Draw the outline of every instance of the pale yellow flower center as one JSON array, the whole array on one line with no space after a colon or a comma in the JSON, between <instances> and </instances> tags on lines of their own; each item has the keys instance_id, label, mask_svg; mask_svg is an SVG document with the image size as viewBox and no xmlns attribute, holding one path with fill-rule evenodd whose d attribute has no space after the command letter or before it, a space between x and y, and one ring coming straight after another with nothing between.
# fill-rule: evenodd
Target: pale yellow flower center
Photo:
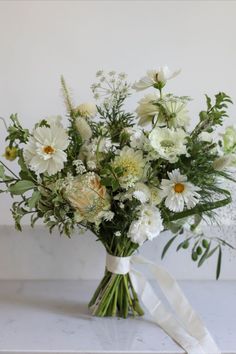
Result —
<instances>
[{"instance_id":1,"label":"pale yellow flower center","mask_svg":"<svg viewBox=\"0 0 236 354\"><path fill-rule=\"evenodd\" d=\"M120 163L116 165L118 165L124 170L123 175L124 176L131 175L136 176L140 174L140 168L135 160L131 160L130 158L122 158L120 162Z\"/></svg>"},{"instance_id":2,"label":"pale yellow flower center","mask_svg":"<svg viewBox=\"0 0 236 354\"><path fill-rule=\"evenodd\" d=\"M55 151L55 149L51 146L47 145L49 146L44 146L43 148L43 152L50 155L54 153Z\"/></svg>"},{"instance_id":3,"label":"pale yellow flower center","mask_svg":"<svg viewBox=\"0 0 236 354\"><path fill-rule=\"evenodd\" d=\"M183 192L185 188L184 184L180 183L176 183L174 187L175 192L178 193L182 193Z\"/></svg>"}]
</instances>

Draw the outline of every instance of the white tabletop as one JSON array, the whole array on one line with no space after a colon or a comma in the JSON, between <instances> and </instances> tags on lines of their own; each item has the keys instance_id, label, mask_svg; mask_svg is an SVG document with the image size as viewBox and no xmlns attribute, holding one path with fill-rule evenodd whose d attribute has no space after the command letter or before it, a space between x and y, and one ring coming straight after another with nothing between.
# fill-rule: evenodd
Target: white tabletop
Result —
<instances>
[{"instance_id":1,"label":"white tabletop","mask_svg":"<svg viewBox=\"0 0 236 354\"><path fill-rule=\"evenodd\" d=\"M177 354L184 353L163 331L150 321L148 317L123 319L111 318L97 318L90 316L87 304L98 282L90 281L53 280L47 281L30 280L24 281L0 280L0 352L5 354L16 353L26 354L33 353L61 353L65 354L74 353L92 354L107 353ZM202 317L223 353L236 354L236 281L223 281L219 282L211 281L183 281L181 285L192 304Z\"/></svg>"}]
</instances>

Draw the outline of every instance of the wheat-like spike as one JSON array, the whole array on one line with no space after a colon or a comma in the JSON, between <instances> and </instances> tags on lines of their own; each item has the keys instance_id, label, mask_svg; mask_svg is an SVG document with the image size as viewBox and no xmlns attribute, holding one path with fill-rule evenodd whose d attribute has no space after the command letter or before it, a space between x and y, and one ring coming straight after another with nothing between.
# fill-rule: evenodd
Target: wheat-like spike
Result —
<instances>
[{"instance_id":1,"label":"wheat-like spike","mask_svg":"<svg viewBox=\"0 0 236 354\"><path fill-rule=\"evenodd\" d=\"M6 129L7 131L8 129L8 127L6 121L3 117L0 117L0 120L2 120Z\"/></svg>"},{"instance_id":2,"label":"wheat-like spike","mask_svg":"<svg viewBox=\"0 0 236 354\"><path fill-rule=\"evenodd\" d=\"M69 90L67 87L65 80L63 76L61 76L61 84L62 92L66 108L69 114L73 111L73 106Z\"/></svg>"}]
</instances>

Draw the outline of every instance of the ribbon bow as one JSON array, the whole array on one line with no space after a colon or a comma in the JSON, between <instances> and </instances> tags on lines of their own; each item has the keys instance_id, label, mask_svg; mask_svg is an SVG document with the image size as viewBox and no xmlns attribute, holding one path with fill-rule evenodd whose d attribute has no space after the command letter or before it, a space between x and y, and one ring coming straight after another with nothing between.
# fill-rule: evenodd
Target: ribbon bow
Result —
<instances>
[{"instance_id":1,"label":"ribbon bow","mask_svg":"<svg viewBox=\"0 0 236 354\"><path fill-rule=\"evenodd\" d=\"M221 353L209 332L200 318L191 306L177 282L164 268L140 256L122 257L118 257L107 254L106 263L107 270L116 274L125 274L129 273L135 290L140 297L144 305L150 314L154 322L158 325L176 342L185 350L187 354L221 354ZM136 264L142 264L148 267L161 289L173 311L173 313L167 310L156 294L151 285L139 271L135 270L132 266Z\"/></svg>"}]
</instances>

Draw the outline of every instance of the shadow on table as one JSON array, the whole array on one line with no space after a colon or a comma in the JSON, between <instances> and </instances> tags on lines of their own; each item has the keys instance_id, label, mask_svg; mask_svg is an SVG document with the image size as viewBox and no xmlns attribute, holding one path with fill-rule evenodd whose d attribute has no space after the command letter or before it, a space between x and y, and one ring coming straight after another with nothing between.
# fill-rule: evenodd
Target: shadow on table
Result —
<instances>
[{"instance_id":1,"label":"shadow on table","mask_svg":"<svg viewBox=\"0 0 236 354\"><path fill-rule=\"evenodd\" d=\"M30 295L14 295L5 297L1 296L1 303L4 307L7 305L12 308L16 307L27 310L27 309L32 308L42 311L63 315L68 317L81 318L88 319L92 317L89 311L87 303L82 303L78 301L70 300L62 298L58 298L48 297L36 295L28 296Z\"/></svg>"}]
</instances>

